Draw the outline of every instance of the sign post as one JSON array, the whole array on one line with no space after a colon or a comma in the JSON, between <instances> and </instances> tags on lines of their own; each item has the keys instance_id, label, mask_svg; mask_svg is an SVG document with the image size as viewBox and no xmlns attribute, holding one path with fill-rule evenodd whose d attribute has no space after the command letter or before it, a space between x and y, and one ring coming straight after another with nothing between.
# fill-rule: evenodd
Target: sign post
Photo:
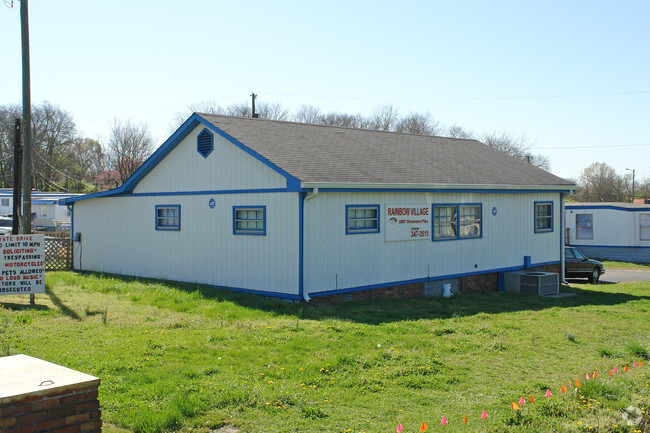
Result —
<instances>
[{"instance_id":1,"label":"sign post","mask_svg":"<svg viewBox=\"0 0 650 433\"><path fill-rule=\"evenodd\" d=\"M22 234L0 236L0 295L27 294L31 296L37 293L45 293L45 254L44 250L45 238L44 234Z\"/></svg>"}]
</instances>

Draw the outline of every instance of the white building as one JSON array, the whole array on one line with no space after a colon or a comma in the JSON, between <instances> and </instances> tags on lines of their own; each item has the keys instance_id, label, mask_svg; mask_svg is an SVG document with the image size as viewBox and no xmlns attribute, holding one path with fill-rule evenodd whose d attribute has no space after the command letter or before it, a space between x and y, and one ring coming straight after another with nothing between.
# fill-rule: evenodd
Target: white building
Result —
<instances>
[{"instance_id":1,"label":"white building","mask_svg":"<svg viewBox=\"0 0 650 433\"><path fill-rule=\"evenodd\" d=\"M67 198L79 196L79 194L52 192L32 191L32 221L35 229L46 230L55 230L57 227L70 229L71 217L71 212L66 205L60 204L59 201ZM0 215L9 215L13 214L13 189L0 189Z\"/></svg>"},{"instance_id":2,"label":"white building","mask_svg":"<svg viewBox=\"0 0 650 433\"><path fill-rule=\"evenodd\" d=\"M567 203L566 208L566 217L567 239L569 244L578 248L581 252L589 257L610 260L614 260L643 263L650 263L650 204L612 203L604 203Z\"/></svg>"},{"instance_id":3,"label":"white building","mask_svg":"<svg viewBox=\"0 0 650 433\"><path fill-rule=\"evenodd\" d=\"M74 269L201 283L283 298L335 300L373 296L416 296L436 293L444 281L462 292L503 287L502 272L530 268L559 271L563 253L563 196L573 188L573 184L476 141L413 135L194 113L121 188L61 201L73 205Z\"/></svg>"}]
</instances>

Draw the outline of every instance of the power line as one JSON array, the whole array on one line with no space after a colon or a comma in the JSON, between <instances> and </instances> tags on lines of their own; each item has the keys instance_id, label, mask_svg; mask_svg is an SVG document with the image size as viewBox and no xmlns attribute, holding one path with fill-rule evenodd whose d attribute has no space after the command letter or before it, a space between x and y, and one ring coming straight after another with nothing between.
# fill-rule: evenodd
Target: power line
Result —
<instances>
[{"instance_id":1,"label":"power line","mask_svg":"<svg viewBox=\"0 0 650 433\"><path fill-rule=\"evenodd\" d=\"M638 144L620 144L606 145L584 146L567 146L545 147L535 147L534 150L540 150L563 149L582 149L605 148L610 148L627 147L650 146L650 143L642 143Z\"/></svg>"},{"instance_id":2,"label":"power line","mask_svg":"<svg viewBox=\"0 0 650 433\"><path fill-rule=\"evenodd\" d=\"M392 100L399 101L480 101L503 100L550 99L588 97L621 95L644 94L650 93L650 90L637 90L635 91L607 92L547 95L508 96L496 97L460 97L438 98L390 98L358 97L335 96L327 95L306 95L294 94L272 93L266 93L266 95L291 97L310 98L346 100L357 100L380 101Z\"/></svg>"}]
</instances>

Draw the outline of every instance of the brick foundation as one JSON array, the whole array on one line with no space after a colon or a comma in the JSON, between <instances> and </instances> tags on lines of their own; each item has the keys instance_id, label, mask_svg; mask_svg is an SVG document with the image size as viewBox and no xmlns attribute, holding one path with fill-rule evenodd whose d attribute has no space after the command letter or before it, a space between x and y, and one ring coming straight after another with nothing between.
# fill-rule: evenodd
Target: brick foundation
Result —
<instances>
[{"instance_id":1,"label":"brick foundation","mask_svg":"<svg viewBox=\"0 0 650 433\"><path fill-rule=\"evenodd\" d=\"M345 293L313 297L311 302L317 304L338 304L342 302L363 300L397 298L412 298L430 296L427 285L436 284L436 281L415 283L349 292ZM498 291L499 280L498 273L486 273L443 280L438 281L452 284L461 294L466 294L481 291ZM556 264L529 268L528 271L538 271L560 273L560 263Z\"/></svg>"},{"instance_id":2,"label":"brick foundation","mask_svg":"<svg viewBox=\"0 0 650 433\"><path fill-rule=\"evenodd\" d=\"M0 358L0 367L4 374L15 374L10 378L0 378L0 433L101 433L102 424L98 398L99 379L23 355ZM21 373L25 373L25 377L21 377Z\"/></svg>"}]
</instances>

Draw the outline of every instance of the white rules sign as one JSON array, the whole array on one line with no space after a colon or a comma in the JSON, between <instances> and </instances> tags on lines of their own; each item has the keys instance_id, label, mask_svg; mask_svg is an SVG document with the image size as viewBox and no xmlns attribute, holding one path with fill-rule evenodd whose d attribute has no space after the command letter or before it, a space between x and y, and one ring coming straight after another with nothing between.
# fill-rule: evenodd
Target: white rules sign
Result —
<instances>
[{"instance_id":1,"label":"white rules sign","mask_svg":"<svg viewBox=\"0 0 650 433\"><path fill-rule=\"evenodd\" d=\"M406 205L387 205L385 208L385 241L399 241L431 239L431 228L430 205L408 204Z\"/></svg>"},{"instance_id":2,"label":"white rules sign","mask_svg":"<svg viewBox=\"0 0 650 433\"><path fill-rule=\"evenodd\" d=\"M45 257L44 250L45 236L41 234L24 234L22 235L12 235L0 236L0 291L0 295L45 293L45 285L44 281L45 275Z\"/></svg>"}]
</instances>

